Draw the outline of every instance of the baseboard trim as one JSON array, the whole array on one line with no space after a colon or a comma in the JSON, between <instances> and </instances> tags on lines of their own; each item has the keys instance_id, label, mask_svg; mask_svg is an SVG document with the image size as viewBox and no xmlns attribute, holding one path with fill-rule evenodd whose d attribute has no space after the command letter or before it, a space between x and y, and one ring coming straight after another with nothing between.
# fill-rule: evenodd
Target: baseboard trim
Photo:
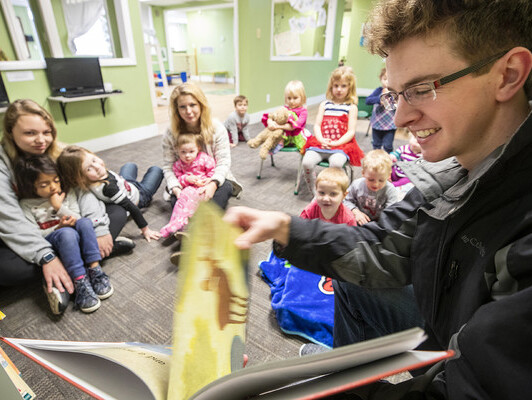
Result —
<instances>
[{"instance_id":1,"label":"baseboard trim","mask_svg":"<svg viewBox=\"0 0 532 400\"><path fill-rule=\"evenodd\" d=\"M131 129L106 136L76 143L76 144L93 152L101 151L150 138L158 135L158 129L156 124L149 125Z\"/></svg>"}]
</instances>

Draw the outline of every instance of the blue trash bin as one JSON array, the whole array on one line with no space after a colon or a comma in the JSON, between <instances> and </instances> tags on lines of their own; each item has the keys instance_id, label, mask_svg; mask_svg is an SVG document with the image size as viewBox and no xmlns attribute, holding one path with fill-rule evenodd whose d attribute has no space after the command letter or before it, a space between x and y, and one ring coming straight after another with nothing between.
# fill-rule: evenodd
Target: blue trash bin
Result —
<instances>
[{"instance_id":1,"label":"blue trash bin","mask_svg":"<svg viewBox=\"0 0 532 400\"><path fill-rule=\"evenodd\" d=\"M183 83L187 82L187 73L185 72L181 72L180 75L180 77Z\"/></svg>"}]
</instances>

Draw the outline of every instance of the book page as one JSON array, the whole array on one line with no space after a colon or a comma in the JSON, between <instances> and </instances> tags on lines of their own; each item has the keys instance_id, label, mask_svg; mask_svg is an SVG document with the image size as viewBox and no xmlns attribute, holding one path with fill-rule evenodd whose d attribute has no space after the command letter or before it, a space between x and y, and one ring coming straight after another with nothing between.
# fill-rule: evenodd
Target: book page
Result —
<instances>
[{"instance_id":1,"label":"book page","mask_svg":"<svg viewBox=\"0 0 532 400\"><path fill-rule=\"evenodd\" d=\"M25 339L2 338L4 341L35 361L75 386L95 397L105 399L123 398L132 399L166 399L168 380L170 353L170 349L166 347L135 343L74 342Z\"/></svg>"},{"instance_id":2,"label":"book page","mask_svg":"<svg viewBox=\"0 0 532 400\"><path fill-rule=\"evenodd\" d=\"M225 398L244 398L251 395L256 395L300 381L318 376L334 373L368 363L386 357L402 353L415 348L427 338L421 328L413 328L408 330L378 338L334 349L324 353L271 362L246 368L233 374L229 377L223 377L202 389L191 398L195 400L213 400Z\"/></svg>"},{"instance_id":3,"label":"book page","mask_svg":"<svg viewBox=\"0 0 532 400\"><path fill-rule=\"evenodd\" d=\"M177 297L174 314L173 345L168 398L173 400L188 399L205 385L242 367L244 350L245 330L248 311L247 262L247 252L240 252L233 243L239 233L238 229L222 221L221 209L206 202L202 202L195 214L189 227L190 239L185 242L182 248L183 254L179 265Z\"/></svg>"},{"instance_id":4,"label":"book page","mask_svg":"<svg viewBox=\"0 0 532 400\"><path fill-rule=\"evenodd\" d=\"M442 351L433 352L431 351L408 351L403 353L372 362L364 365L348 369L332 374L305 381L304 383L297 384L252 398L259 400L293 400L318 399L326 397L375 382L390 375L419 368L449 357L452 352Z\"/></svg>"}]
</instances>

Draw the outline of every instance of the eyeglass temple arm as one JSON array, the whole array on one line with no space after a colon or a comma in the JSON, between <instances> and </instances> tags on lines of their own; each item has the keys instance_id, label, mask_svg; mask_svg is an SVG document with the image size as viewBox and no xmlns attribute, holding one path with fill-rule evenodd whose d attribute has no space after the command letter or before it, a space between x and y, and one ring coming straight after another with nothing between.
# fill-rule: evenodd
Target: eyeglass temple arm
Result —
<instances>
[{"instance_id":1,"label":"eyeglass temple arm","mask_svg":"<svg viewBox=\"0 0 532 400\"><path fill-rule=\"evenodd\" d=\"M450 75L441 79L435 83L435 88L448 83L471 73L475 72L506 54L508 50L505 50L483 61L473 65L456 73Z\"/></svg>"}]
</instances>

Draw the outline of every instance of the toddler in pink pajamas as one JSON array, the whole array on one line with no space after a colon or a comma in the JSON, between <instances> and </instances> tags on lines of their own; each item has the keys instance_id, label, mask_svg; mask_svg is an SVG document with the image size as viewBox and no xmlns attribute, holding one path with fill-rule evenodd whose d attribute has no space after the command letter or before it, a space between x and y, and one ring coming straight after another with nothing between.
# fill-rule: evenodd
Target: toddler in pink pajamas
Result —
<instances>
[{"instance_id":1,"label":"toddler in pink pajamas","mask_svg":"<svg viewBox=\"0 0 532 400\"><path fill-rule=\"evenodd\" d=\"M178 180L181 189L174 207L172 213L169 223L160 229L161 237L167 237L183 229L188 223L188 219L193 215L203 197L203 193L200 189L212 180L211 179L214 173L215 163L214 158L199 150L203 147L201 142L202 138L201 135L191 134L180 134L177 140L176 147L179 158L173 165L173 170Z\"/></svg>"}]
</instances>

